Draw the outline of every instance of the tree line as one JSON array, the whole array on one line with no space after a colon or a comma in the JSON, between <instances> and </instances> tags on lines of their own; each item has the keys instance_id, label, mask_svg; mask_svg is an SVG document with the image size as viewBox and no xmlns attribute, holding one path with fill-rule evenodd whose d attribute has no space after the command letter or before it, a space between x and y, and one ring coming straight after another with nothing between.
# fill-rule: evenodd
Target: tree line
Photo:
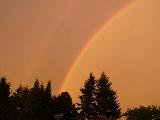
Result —
<instances>
[{"instance_id":1,"label":"tree line","mask_svg":"<svg viewBox=\"0 0 160 120\"><path fill-rule=\"evenodd\" d=\"M40 84L39 80L35 80L33 87L29 88L21 85L12 93L10 89L12 85L7 81L5 77L0 77L0 120L116 120L122 117L128 120L160 120L160 106L146 106L148 107L141 106L138 108L128 108L126 112L124 113L121 112L120 105L117 99L116 91L113 90L112 85L110 81L108 76L103 72L98 80L97 80L91 72L89 78L85 80L84 85L80 90L81 93L79 97L79 103L73 103L71 96L68 92L63 92L58 95L52 95L51 81L48 81L47 85Z\"/></svg>"}]
</instances>

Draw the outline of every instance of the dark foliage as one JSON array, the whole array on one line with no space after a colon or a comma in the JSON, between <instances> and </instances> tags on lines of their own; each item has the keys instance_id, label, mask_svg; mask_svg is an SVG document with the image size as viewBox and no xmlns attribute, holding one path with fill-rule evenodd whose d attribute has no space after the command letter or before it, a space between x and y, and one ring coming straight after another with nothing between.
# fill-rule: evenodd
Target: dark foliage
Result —
<instances>
[{"instance_id":1,"label":"dark foliage","mask_svg":"<svg viewBox=\"0 0 160 120\"><path fill-rule=\"evenodd\" d=\"M51 88L51 84L50 80L45 88L42 83L41 85L38 80L36 80L33 87L32 88L24 87L21 84L11 95L10 88L10 83L7 83L5 77L0 78L0 120L56 120L56 116L61 115L62 115L60 119L63 120L71 120L75 120L77 115L78 114L74 104L73 105L71 97L68 92L64 92L62 93L58 96L52 96Z\"/></svg>"},{"instance_id":2,"label":"dark foliage","mask_svg":"<svg viewBox=\"0 0 160 120\"><path fill-rule=\"evenodd\" d=\"M11 114L10 109L10 104L9 106L10 102L10 83L8 83L6 82L6 78L4 77L3 76L0 80L0 120L5 120L10 118Z\"/></svg>"},{"instance_id":3,"label":"dark foliage","mask_svg":"<svg viewBox=\"0 0 160 120\"><path fill-rule=\"evenodd\" d=\"M104 74L106 73L102 73L101 76L97 82L96 87L97 85L96 98L97 108L98 116L104 116L109 119L114 120L119 118L120 116L120 106L118 102L117 101L117 97L116 93L111 87L111 82L109 82L109 78Z\"/></svg>"},{"instance_id":4,"label":"dark foliage","mask_svg":"<svg viewBox=\"0 0 160 120\"><path fill-rule=\"evenodd\" d=\"M73 104L71 96L68 92L63 92L57 96L52 95L51 88L51 82L49 81L46 86L40 84L38 80L36 80L32 88L25 87L21 85L12 93L10 91L10 83L6 81L5 77L0 78L0 120L117 120L120 116L120 106L117 100L116 92L112 89L111 85L112 85L105 73L102 73L100 78L97 81L91 72L89 78L85 82L84 86L80 89L81 93L80 99L80 103L77 103L78 107ZM122 116L129 120L160 120L160 107L154 106L149 106L147 107L141 106L138 108L128 109Z\"/></svg>"},{"instance_id":5,"label":"dark foliage","mask_svg":"<svg viewBox=\"0 0 160 120\"><path fill-rule=\"evenodd\" d=\"M72 102L71 96L70 96L68 92L62 92L56 99L56 108L57 114L59 114L60 115L61 113L63 117L61 118L64 120L68 120L69 117L70 119L71 120L75 120L78 113L77 112L75 106Z\"/></svg>"},{"instance_id":6,"label":"dark foliage","mask_svg":"<svg viewBox=\"0 0 160 120\"><path fill-rule=\"evenodd\" d=\"M96 107L95 94L96 90L95 88L96 82L95 78L92 73L91 73L88 79L88 80L85 81L84 87L80 89L80 90L82 94L79 98L80 98L80 102L82 103L78 104L80 111L80 113L83 119L87 118L88 119L97 119L97 112Z\"/></svg>"},{"instance_id":7,"label":"dark foliage","mask_svg":"<svg viewBox=\"0 0 160 120\"><path fill-rule=\"evenodd\" d=\"M160 120L160 107L155 106L151 106L143 107L145 106L141 106L138 108L129 109L124 113L124 117L125 116L127 120Z\"/></svg>"},{"instance_id":8,"label":"dark foliage","mask_svg":"<svg viewBox=\"0 0 160 120\"><path fill-rule=\"evenodd\" d=\"M107 119L114 120L119 118L120 116L120 106L117 100L117 96L115 91L111 88L111 82L109 82L109 78L104 74L106 73L102 73L100 78L98 79L100 80L96 80L92 73L91 73L88 79L89 80L86 80L83 88L81 89L80 90L82 94L79 98L80 98L80 103L78 104L81 115L81 118L84 119L98 120L99 119Z\"/></svg>"},{"instance_id":9,"label":"dark foliage","mask_svg":"<svg viewBox=\"0 0 160 120\"><path fill-rule=\"evenodd\" d=\"M20 87L15 91L11 97L11 102L15 104L12 105L12 113L14 113L12 117L12 119L19 120L45 120L45 119L49 120L53 120L54 116L54 112L55 113L52 106L51 86L51 84L49 81L47 86L45 89L43 85L40 85L38 80L36 80L33 87L30 89L26 87L22 87L20 84Z\"/></svg>"}]
</instances>

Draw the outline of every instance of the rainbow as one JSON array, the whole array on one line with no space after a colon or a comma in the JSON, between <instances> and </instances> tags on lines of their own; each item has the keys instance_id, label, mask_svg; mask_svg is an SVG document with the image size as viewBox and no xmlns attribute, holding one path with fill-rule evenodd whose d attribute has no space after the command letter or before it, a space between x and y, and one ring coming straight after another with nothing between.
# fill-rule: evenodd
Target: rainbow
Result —
<instances>
[{"instance_id":1,"label":"rainbow","mask_svg":"<svg viewBox=\"0 0 160 120\"><path fill-rule=\"evenodd\" d=\"M54 30L51 30L43 39L39 45L37 52L36 52L34 57L32 61L32 63L30 63L30 66L28 70L27 69L27 74L28 78L26 79L30 79L31 76L34 71L36 71L38 65L40 60L43 58L46 52L47 48L50 43L52 36L53 33L57 31L55 30L58 29L61 24L70 13L73 9L75 5L76 5L78 1L77 0L73 0L69 2L71 3L67 5L66 9L62 15L61 19L58 22L54 28ZM126 0L126 3L121 6L119 10L114 12L111 17L104 22L106 23L104 23L99 27L98 31L94 32L93 36L92 36L89 38L84 46L78 54L78 56L75 60L66 74L63 81L62 82L60 87L59 88L58 92L65 91L66 87L69 82L71 74L72 74L76 67L78 63L81 59L83 56L83 55L87 50L88 46L90 46L97 36L105 29L106 25L108 25L110 21L115 18L115 16L125 8L130 5L132 0Z\"/></svg>"},{"instance_id":2,"label":"rainbow","mask_svg":"<svg viewBox=\"0 0 160 120\"><path fill-rule=\"evenodd\" d=\"M91 36L87 43L86 43L80 52L78 56L75 60L75 61L72 65L63 82L62 81L62 86L60 87L59 92L60 93L64 91L67 91L66 88L69 83L71 75L76 68L77 65L83 56L83 55L87 50L88 48L104 30L109 23L115 18L116 18L116 16L120 13L124 11L122 10L126 10L127 7L131 5L131 1L129 2L128 2L122 7L121 8L121 9L113 14L110 18L111 19L107 19L105 23L101 26L100 27L98 30L98 31L95 32L93 36Z\"/></svg>"}]
</instances>

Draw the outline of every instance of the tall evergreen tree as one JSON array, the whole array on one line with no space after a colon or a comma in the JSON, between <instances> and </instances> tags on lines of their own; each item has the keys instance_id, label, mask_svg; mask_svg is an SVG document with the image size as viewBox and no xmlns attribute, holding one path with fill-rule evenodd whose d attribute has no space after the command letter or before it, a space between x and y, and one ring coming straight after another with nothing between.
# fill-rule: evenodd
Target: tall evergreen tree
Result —
<instances>
[{"instance_id":1,"label":"tall evergreen tree","mask_svg":"<svg viewBox=\"0 0 160 120\"><path fill-rule=\"evenodd\" d=\"M85 81L84 87L80 89L80 90L82 94L79 98L80 98L80 102L82 103L78 104L79 105L80 113L83 119L96 119L97 117L96 105L95 98L95 88L96 82L95 78L91 72L90 75L88 79L88 80Z\"/></svg>"},{"instance_id":2,"label":"tall evergreen tree","mask_svg":"<svg viewBox=\"0 0 160 120\"><path fill-rule=\"evenodd\" d=\"M31 88L31 93L29 98L32 98L30 99L30 103L31 103L29 107L31 108L32 112L30 117L32 118L30 119L37 120L35 119L39 120L39 118L41 114L39 113L41 113L40 108L41 103L42 99L42 95L41 92L42 94L41 90L41 86L38 80L36 80L34 84L33 88Z\"/></svg>"},{"instance_id":3,"label":"tall evergreen tree","mask_svg":"<svg viewBox=\"0 0 160 120\"><path fill-rule=\"evenodd\" d=\"M111 85L112 85L110 81L109 83L109 77L106 76L104 72L101 75L100 79L97 82L97 89L96 96L97 108L98 114L99 116L103 116L109 119L113 119L114 120L120 117L120 108L119 108L120 106L117 100L117 96L115 91L112 89Z\"/></svg>"},{"instance_id":4,"label":"tall evergreen tree","mask_svg":"<svg viewBox=\"0 0 160 120\"><path fill-rule=\"evenodd\" d=\"M25 98L24 103L24 110L21 115L21 119L26 120L41 120L40 107L42 99L42 94L41 85L40 85L38 80L36 80L33 87L30 89L29 89L28 93Z\"/></svg>"},{"instance_id":5,"label":"tall evergreen tree","mask_svg":"<svg viewBox=\"0 0 160 120\"><path fill-rule=\"evenodd\" d=\"M45 95L46 99L50 100L52 98L51 91L51 81L48 81L45 91Z\"/></svg>"},{"instance_id":6,"label":"tall evergreen tree","mask_svg":"<svg viewBox=\"0 0 160 120\"><path fill-rule=\"evenodd\" d=\"M10 109L10 103L9 105L10 101L9 103L10 99L10 83L7 83L5 76L4 78L3 76L0 80L0 120L7 120L11 118L9 118L11 113L10 111L11 107Z\"/></svg>"},{"instance_id":7,"label":"tall evergreen tree","mask_svg":"<svg viewBox=\"0 0 160 120\"><path fill-rule=\"evenodd\" d=\"M54 101L52 97L51 90L51 82L50 80L47 84L46 89L45 87L44 93L42 99L41 109L43 110L40 110L44 112L42 113L44 118L43 119L51 120L54 119L55 112Z\"/></svg>"},{"instance_id":8,"label":"tall evergreen tree","mask_svg":"<svg viewBox=\"0 0 160 120\"><path fill-rule=\"evenodd\" d=\"M5 101L8 100L10 93L10 83L7 83L5 76L4 78L3 76L0 80L0 103Z\"/></svg>"}]
</instances>

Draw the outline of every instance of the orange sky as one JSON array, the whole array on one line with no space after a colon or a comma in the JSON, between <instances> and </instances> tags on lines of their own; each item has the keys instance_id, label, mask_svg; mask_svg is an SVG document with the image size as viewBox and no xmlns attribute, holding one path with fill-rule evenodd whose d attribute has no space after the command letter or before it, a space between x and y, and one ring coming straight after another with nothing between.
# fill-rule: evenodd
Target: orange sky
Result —
<instances>
[{"instance_id":1,"label":"orange sky","mask_svg":"<svg viewBox=\"0 0 160 120\"><path fill-rule=\"evenodd\" d=\"M31 0L27 1L23 0L16 0L12 1L0 0L0 40L1 44L0 53L1 57L0 62L0 75L6 75L12 82L13 86L18 86L20 82L27 85L33 83L35 78L39 78L44 81L51 80L53 81L53 84L56 91L58 90L65 78L70 68L74 62L79 53L90 37L114 14L124 6L126 5L129 0L117 1L103 0L99 2L95 0L89 1L91 0L85 1L71 0L67 1L37 0Z\"/></svg>"},{"instance_id":2,"label":"orange sky","mask_svg":"<svg viewBox=\"0 0 160 120\"><path fill-rule=\"evenodd\" d=\"M118 98L123 108L131 107L140 105L144 105L159 104L160 98L159 96L160 92L159 88L160 80L160 75L159 77L160 69L160 33L159 35L160 27L160 15L159 17L160 11L159 6L160 2L159 0L155 0L151 2L150 0L142 0L133 2L118 13L99 30L89 41L85 48L77 59L74 65L70 71L70 73L67 77L67 79L62 88L62 91L67 90L72 93L72 96L79 96L79 88L74 84L78 84L79 86L83 86L83 80L88 78L89 72L95 72L95 76L99 77L101 72L104 71L108 74L115 90L117 90Z\"/></svg>"},{"instance_id":3,"label":"orange sky","mask_svg":"<svg viewBox=\"0 0 160 120\"><path fill-rule=\"evenodd\" d=\"M159 82L160 62L159 51L160 53L159 40L160 22L159 11L159 0L139 0L141 1L131 0L103 0L99 1L95 0L80 1L76 0L65 1L37 0L31 0L27 1L23 0L8 1L4 0L0 0L0 41L1 45L0 50L0 75L6 75L8 79L12 82L13 88L18 86L21 83L29 85L33 82L35 78L39 78L44 82L48 80L52 80L53 87L56 92L62 85L62 90L68 90L76 98L79 93L78 92L84 81L88 76L89 72L95 72L97 77L104 70L110 77L113 83L113 87L117 90L120 102L124 108L128 106L143 104L158 104L160 98L156 95L160 93L158 89Z\"/></svg>"}]
</instances>

